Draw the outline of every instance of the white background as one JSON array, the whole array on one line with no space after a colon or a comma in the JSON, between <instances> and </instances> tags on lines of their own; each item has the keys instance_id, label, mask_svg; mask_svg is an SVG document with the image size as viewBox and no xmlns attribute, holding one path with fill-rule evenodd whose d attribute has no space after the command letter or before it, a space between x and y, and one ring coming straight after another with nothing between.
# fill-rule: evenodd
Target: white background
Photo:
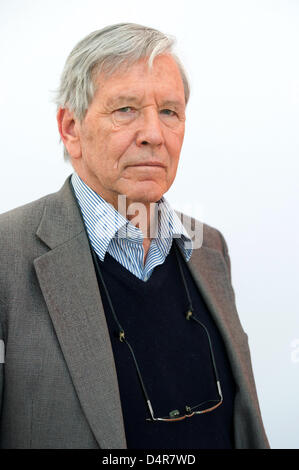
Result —
<instances>
[{"instance_id":1,"label":"white background","mask_svg":"<svg viewBox=\"0 0 299 470\"><path fill-rule=\"evenodd\" d=\"M240 0L236 1L194 0L117 0L109 1L89 0L0 0L0 104L1 162L0 213L59 189L72 168L64 162L55 119L56 110L52 100L65 59L74 45L86 34L110 24L127 21L151 26L178 37L177 50L188 71L192 90L187 112L187 130L177 180L166 197L177 208L198 217L222 231L230 248L233 281L241 323L249 336L253 365L265 428L272 448L299 448L299 319L298 310L299 272L298 225L299 77L299 0Z\"/></svg>"}]
</instances>

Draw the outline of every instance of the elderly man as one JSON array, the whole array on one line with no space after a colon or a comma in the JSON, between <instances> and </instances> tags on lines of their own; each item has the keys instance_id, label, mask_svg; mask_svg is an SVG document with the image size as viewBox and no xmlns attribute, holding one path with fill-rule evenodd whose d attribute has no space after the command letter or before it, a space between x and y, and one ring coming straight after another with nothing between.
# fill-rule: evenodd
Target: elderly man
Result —
<instances>
[{"instance_id":1,"label":"elderly man","mask_svg":"<svg viewBox=\"0 0 299 470\"><path fill-rule=\"evenodd\" d=\"M157 30L133 24L117 24L92 33L76 45L67 60L58 92L58 125L65 152L75 170L59 191L0 216L1 239L0 313L1 317L1 337L5 350L0 377L1 409L0 444L2 448L149 448L168 449L267 448L268 444L261 418L251 366L247 338L238 319L230 277L230 264L226 243L219 231L176 213L163 196L174 182L185 130L185 110L189 95L188 80L179 59L173 54L173 41Z\"/></svg>"}]
</instances>

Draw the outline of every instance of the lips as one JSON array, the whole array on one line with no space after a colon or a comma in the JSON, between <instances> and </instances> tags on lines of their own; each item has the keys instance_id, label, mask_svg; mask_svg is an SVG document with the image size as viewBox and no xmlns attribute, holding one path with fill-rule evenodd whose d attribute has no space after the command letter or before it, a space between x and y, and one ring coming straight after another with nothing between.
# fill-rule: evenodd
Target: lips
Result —
<instances>
[{"instance_id":1,"label":"lips","mask_svg":"<svg viewBox=\"0 0 299 470\"><path fill-rule=\"evenodd\" d=\"M158 161L147 161L145 162L140 162L135 164L127 165L130 167L160 167L165 168L165 165Z\"/></svg>"}]
</instances>

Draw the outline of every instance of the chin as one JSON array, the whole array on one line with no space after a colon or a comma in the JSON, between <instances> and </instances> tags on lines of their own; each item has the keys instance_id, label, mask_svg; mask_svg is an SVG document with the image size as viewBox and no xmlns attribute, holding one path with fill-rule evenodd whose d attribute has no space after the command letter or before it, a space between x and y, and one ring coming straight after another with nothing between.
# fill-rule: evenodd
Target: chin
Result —
<instances>
[{"instance_id":1,"label":"chin","mask_svg":"<svg viewBox=\"0 0 299 470\"><path fill-rule=\"evenodd\" d=\"M140 202L145 204L148 203L153 203L159 201L162 197L165 191L159 191L155 190L157 191L149 191L141 193L134 195L136 197L132 197L131 200L133 200L136 202Z\"/></svg>"},{"instance_id":2,"label":"chin","mask_svg":"<svg viewBox=\"0 0 299 470\"><path fill-rule=\"evenodd\" d=\"M136 203L140 203L147 204L156 202L161 199L161 198L163 195L163 193L157 193L150 195L152 194L128 195L127 197L129 201Z\"/></svg>"},{"instance_id":3,"label":"chin","mask_svg":"<svg viewBox=\"0 0 299 470\"><path fill-rule=\"evenodd\" d=\"M167 188L164 188L157 184L148 182L145 182L137 188L137 184L132 192L132 190L127 193L127 198L134 202L138 202L146 204L147 203L151 203L156 202L161 199L163 195L167 190Z\"/></svg>"}]
</instances>

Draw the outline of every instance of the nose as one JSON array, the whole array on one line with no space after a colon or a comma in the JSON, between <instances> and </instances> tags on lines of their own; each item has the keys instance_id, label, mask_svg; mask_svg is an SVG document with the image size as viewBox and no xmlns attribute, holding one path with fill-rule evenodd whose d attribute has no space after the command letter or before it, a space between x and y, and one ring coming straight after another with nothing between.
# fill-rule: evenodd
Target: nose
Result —
<instances>
[{"instance_id":1,"label":"nose","mask_svg":"<svg viewBox=\"0 0 299 470\"><path fill-rule=\"evenodd\" d=\"M148 108L143 110L142 116L140 120L136 138L136 142L137 146L143 146L147 145L155 147L164 144L164 138L158 112L155 108Z\"/></svg>"}]
</instances>

